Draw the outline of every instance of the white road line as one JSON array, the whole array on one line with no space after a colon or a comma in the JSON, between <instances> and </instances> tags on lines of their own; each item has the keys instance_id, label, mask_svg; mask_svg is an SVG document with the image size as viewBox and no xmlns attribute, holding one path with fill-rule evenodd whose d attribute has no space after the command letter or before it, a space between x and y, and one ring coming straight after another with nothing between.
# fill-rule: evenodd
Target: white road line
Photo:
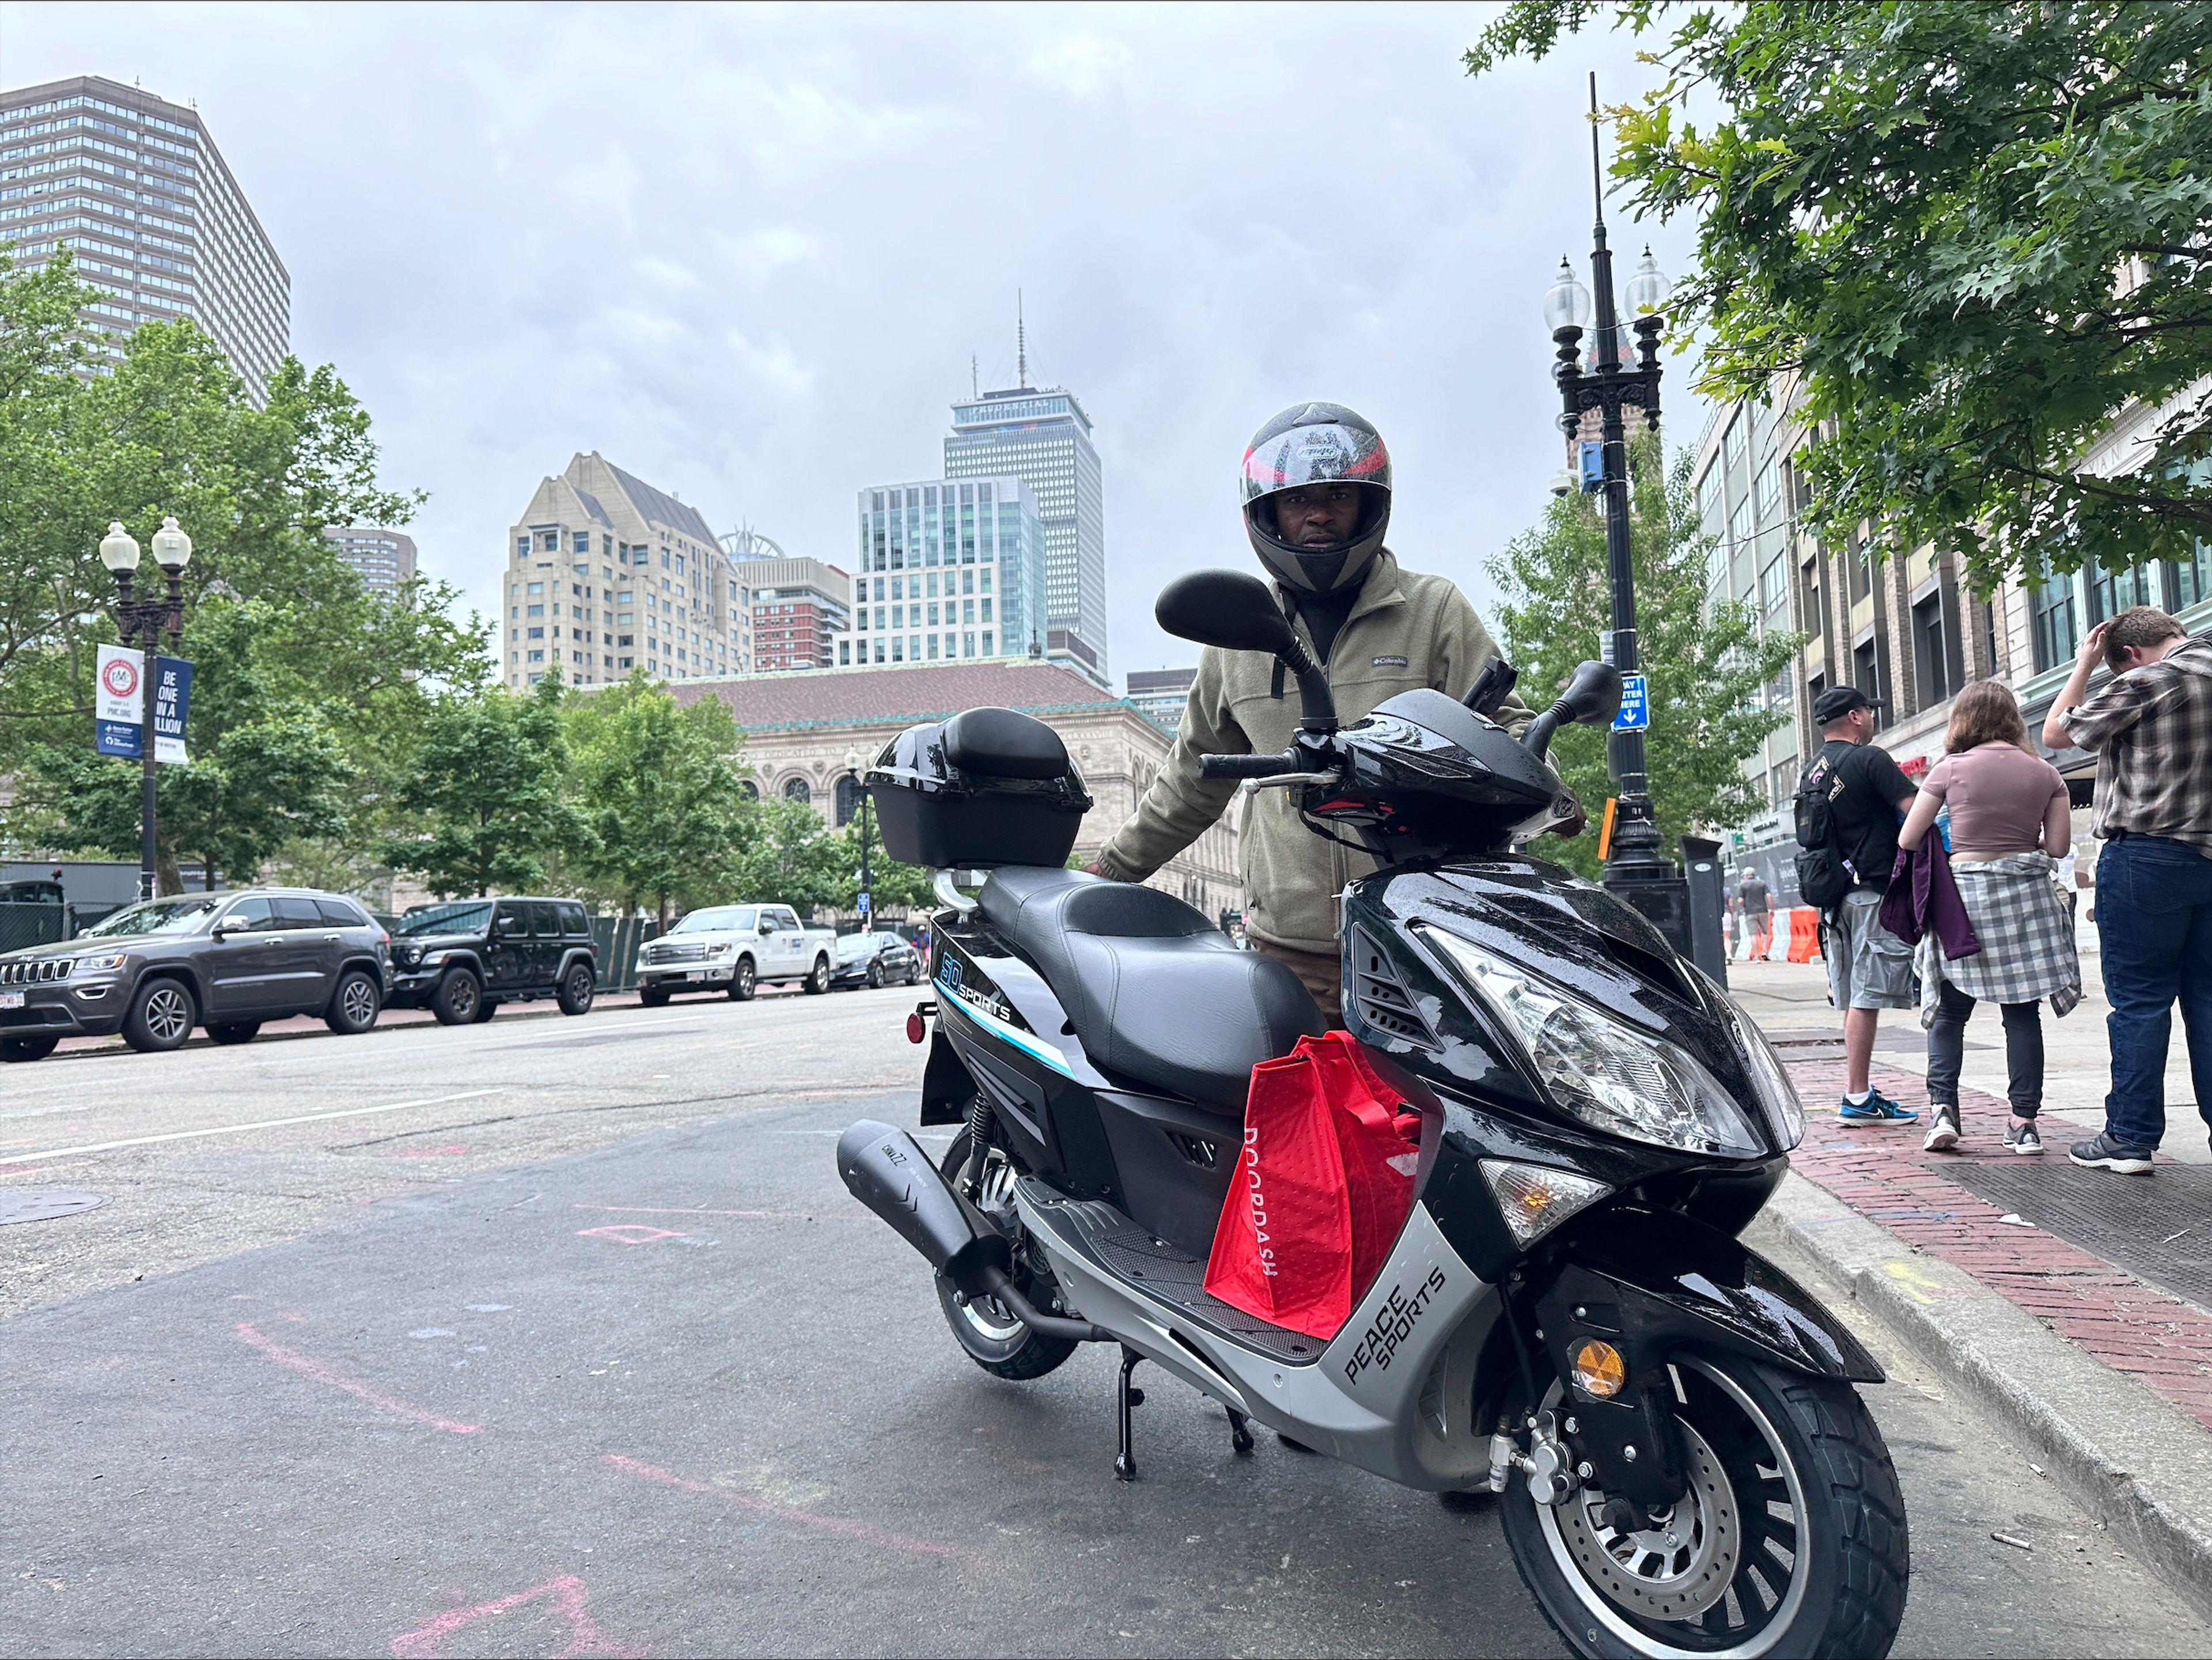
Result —
<instances>
[{"instance_id":1,"label":"white road line","mask_svg":"<svg viewBox=\"0 0 2212 1660\"><path fill-rule=\"evenodd\" d=\"M275 1128L441 1104L506 1092L505 1087L491 1087L448 1095L372 1106L126 1139L18 1155L0 1155L0 1168L52 1158L98 1152L144 1145Z\"/></svg>"}]
</instances>

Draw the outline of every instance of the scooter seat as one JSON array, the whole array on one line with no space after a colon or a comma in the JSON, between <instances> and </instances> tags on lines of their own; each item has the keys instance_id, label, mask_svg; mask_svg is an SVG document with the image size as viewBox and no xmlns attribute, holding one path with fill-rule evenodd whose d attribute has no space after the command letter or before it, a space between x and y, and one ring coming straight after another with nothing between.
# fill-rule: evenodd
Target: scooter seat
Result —
<instances>
[{"instance_id":1,"label":"scooter seat","mask_svg":"<svg viewBox=\"0 0 2212 1660\"><path fill-rule=\"evenodd\" d=\"M1261 953L1239 950L1197 909L1160 891L1056 868L1010 866L994 872L980 892L982 917L1033 962L1066 1010L1089 1057L1102 1071L1133 1086L1166 1092L1224 1113L1242 1116L1253 1066L1288 1054L1300 1035L1321 1033L1325 1025L1314 999L1287 966Z\"/></svg>"}]
</instances>

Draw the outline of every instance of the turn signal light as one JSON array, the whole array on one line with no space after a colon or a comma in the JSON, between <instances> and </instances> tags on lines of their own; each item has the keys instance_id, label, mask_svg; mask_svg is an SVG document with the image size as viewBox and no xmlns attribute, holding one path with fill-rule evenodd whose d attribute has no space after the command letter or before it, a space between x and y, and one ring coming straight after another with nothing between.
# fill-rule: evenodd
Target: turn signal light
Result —
<instances>
[{"instance_id":1,"label":"turn signal light","mask_svg":"<svg viewBox=\"0 0 2212 1660\"><path fill-rule=\"evenodd\" d=\"M1572 1366L1573 1380L1585 1393L1600 1399L1610 1399L1619 1395L1626 1384L1625 1360L1613 1346L1595 1339L1585 1341L1575 1353Z\"/></svg>"},{"instance_id":2,"label":"turn signal light","mask_svg":"<svg viewBox=\"0 0 2212 1660\"><path fill-rule=\"evenodd\" d=\"M1503 1160L1482 1159L1479 1164L1504 1219L1517 1244L1524 1248L1611 1190L1602 1183L1560 1170Z\"/></svg>"},{"instance_id":3,"label":"turn signal light","mask_svg":"<svg viewBox=\"0 0 2212 1660\"><path fill-rule=\"evenodd\" d=\"M927 1024L921 1013L918 1011L908 1013L905 1027L908 1041L917 1045L925 1042L927 1033Z\"/></svg>"}]
</instances>

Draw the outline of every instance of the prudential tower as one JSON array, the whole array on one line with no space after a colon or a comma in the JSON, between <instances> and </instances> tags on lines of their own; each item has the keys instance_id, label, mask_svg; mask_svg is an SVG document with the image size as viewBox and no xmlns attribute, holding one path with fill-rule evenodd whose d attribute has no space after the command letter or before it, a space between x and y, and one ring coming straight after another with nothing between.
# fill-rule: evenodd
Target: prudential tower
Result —
<instances>
[{"instance_id":1,"label":"prudential tower","mask_svg":"<svg viewBox=\"0 0 2212 1660\"><path fill-rule=\"evenodd\" d=\"M951 405L952 429L945 441L944 477L953 480L1013 475L1027 484L1037 498L1044 544L1047 623L1046 656L1109 688L1102 473L1089 417L1073 392L1060 387L1038 388L1029 386L1025 329L1018 319L1018 385Z\"/></svg>"}]
</instances>

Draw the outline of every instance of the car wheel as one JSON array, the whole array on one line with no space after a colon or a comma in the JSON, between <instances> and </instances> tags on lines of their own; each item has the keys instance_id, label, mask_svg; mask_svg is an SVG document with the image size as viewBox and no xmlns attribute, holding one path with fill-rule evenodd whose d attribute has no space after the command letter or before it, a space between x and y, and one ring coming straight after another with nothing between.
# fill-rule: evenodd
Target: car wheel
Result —
<instances>
[{"instance_id":1,"label":"car wheel","mask_svg":"<svg viewBox=\"0 0 2212 1660\"><path fill-rule=\"evenodd\" d=\"M736 964L728 992L731 1000L739 1001L752 1000L757 988L757 977L753 960L749 957L742 957Z\"/></svg>"},{"instance_id":2,"label":"car wheel","mask_svg":"<svg viewBox=\"0 0 2212 1660\"><path fill-rule=\"evenodd\" d=\"M822 994L829 992L830 981L830 966L827 955L817 957L812 970L803 982L804 990L809 994Z\"/></svg>"},{"instance_id":3,"label":"car wheel","mask_svg":"<svg viewBox=\"0 0 2212 1660\"><path fill-rule=\"evenodd\" d=\"M442 977L430 1000L430 1008L440 1025L453 1025L473 1024L479 1017L479 1009L483 1000L481 980L472 970L462 966L450 970Z\"/></svg>"},{"instance_id":4,"label":"car wheel","mask_svg":"<svg viewBox=\"0 0 2212 1660\"><path fill-rule=\"evenodd\" d=\"M15 1062L30 1061L43 1059L55 1049L59 1041L58 1036L0 1038L0 1061Z\"/></svg>"},{"instance_id":5,"label":"car wheel","mask_svg":"<svg viewBox=\"0 0 2212 1660\"><path fill-rule=\"evenodd\" d=\"M670 993L664 989L641 988L638 993L639 1000L641 1006L647 1008L658 1008L666 1005L670 998Z\"/></svg>"},{"instance_id":6,"label":"car wheel","mask_svg":"<svg viewBox=\"0 0 2212 1660\"><path fill-rule=\"evenodd\" d=\"M356 969L342 975L325 1018L330 1030L340 1035L360 1035L374 1028L381 1012L382 996L374 977L364 970Z\"/></svg>"},{"instance_id":7,"label":"car wheel","mask_svg":"<svg viewBox=\"0 0 2212 1660\"><path fill-rule=\"evenodd\" d=\"M198 1020L198 1012L191 989L179 980L163 977L143 981L131 997L121 1032L128 1044L139 1052L166 1052L183 1046Z\"/></svg>"},{"instance_id":8,"label":"car wheel","mask_svg":"<svg viewBox=\"0 0 2212 1660\"><path fill-rule=\"evenodd\" d=\"M919 982L920 971L918 960L910 960L907 968L905 981L905 985L909 988L915 987Z\"/></svg>"},{"instance_id":9,"label":"car wheel","mask_svg":"<svg viewBox=\"0 0 2212 1660\"><path fill-rule=\"evenodd\" d=\"M595 999L595 976L588 964L578 961L563 978L557 997L558 1006L565 1016L580 1016L588 1012Z\"/></svg>"},{"instance_id":10,"label":"car wheel","mask_svg":"<svg viewBox=\"0 0 2212 1660\"><path fill-rule=\"evenodd\" d=\"M480 1000L475 1020L477 1024L487 1023L493 1018L500 1005L498 1000L486 997Z\"/></svg>"},{"instance_id":11,"label":"car wheel","mask_svg":"<svg viewBox=\"0 0 2212 1660\"><path fill-rule=\"evenodd\" d=\"M871 963L866 976L866 984L870 989L881 989L884 984L884 977L880 962Z\"/></svg>"},{"instance_id":12,"label":"car wheel","mask_svg":"<svg viewBox=\"0 0 2212 1660\"><path fill-rule=\"evenodd\" d=\"M258 1021L209 1022L204 1028L206 1034L213 1043L223 1045L240 1044L252 1041L258 1033L261 1023Z\"/></svg>"}]
</instances>

